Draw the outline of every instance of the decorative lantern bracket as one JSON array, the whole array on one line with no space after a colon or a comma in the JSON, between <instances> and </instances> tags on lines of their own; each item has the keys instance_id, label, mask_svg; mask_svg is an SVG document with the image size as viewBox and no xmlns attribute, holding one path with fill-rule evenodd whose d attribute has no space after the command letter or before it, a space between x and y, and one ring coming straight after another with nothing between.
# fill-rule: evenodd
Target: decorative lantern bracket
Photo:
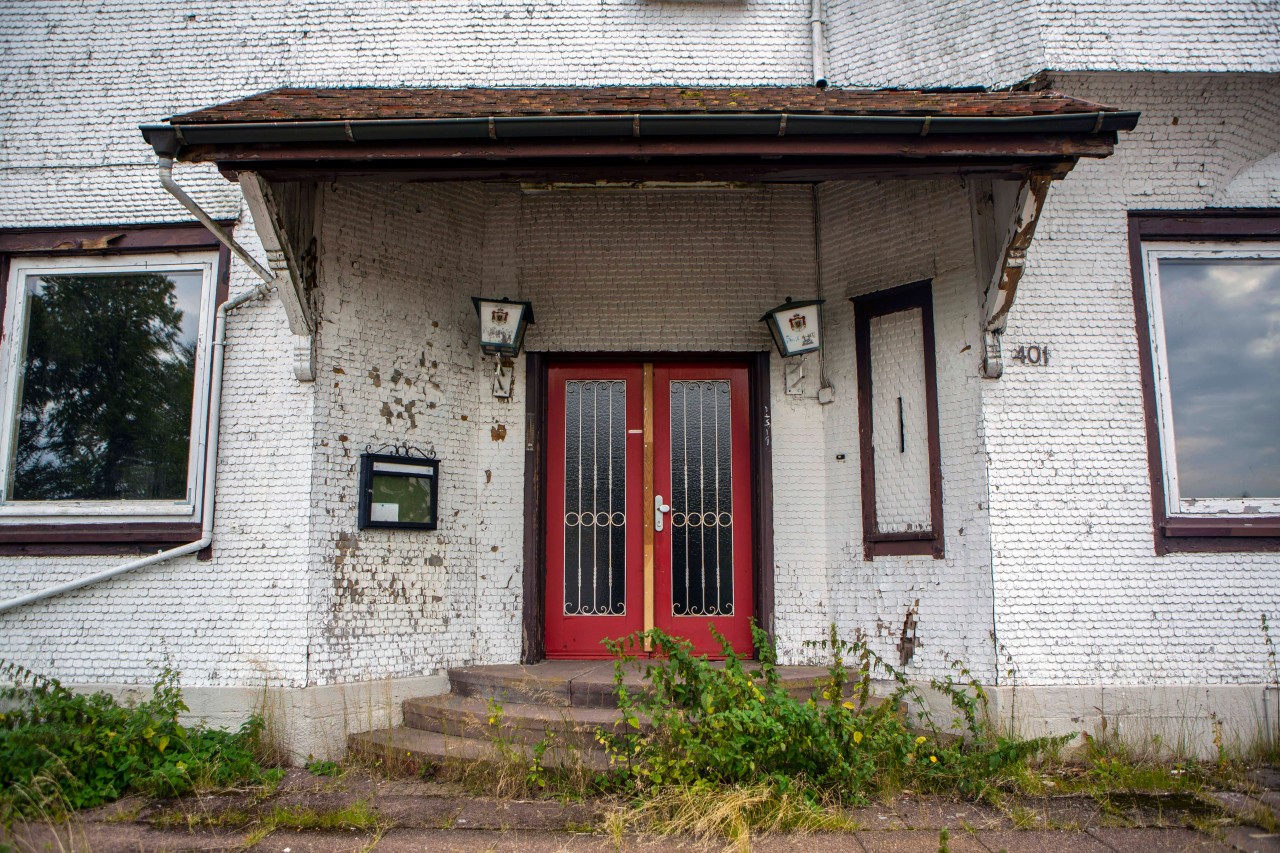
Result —
<instances>
[{"instance_id":1,"label":"decorative lantern bracket","mask_svg":"<svg viewBox=\"0 0 1280 853\"><path fill-rule=\"evenodd\" d=\"M507 356L496 353L493 357L494 363L494 371L492 383L492 394L495 398L508 399L512 396L512 390L514 382L514 360Z\"/></svg>"},{"instance_id":2,"label":"decorative lantern bracket","mask_svg":"<svg viewBox=\"0 0 1280 853\"><path fill-rule=\"evenodd\" d=\"M804 396L804 374L805 358L801 357L783 360L785 395L790 396Z\"/></svg>"}]
</instances>

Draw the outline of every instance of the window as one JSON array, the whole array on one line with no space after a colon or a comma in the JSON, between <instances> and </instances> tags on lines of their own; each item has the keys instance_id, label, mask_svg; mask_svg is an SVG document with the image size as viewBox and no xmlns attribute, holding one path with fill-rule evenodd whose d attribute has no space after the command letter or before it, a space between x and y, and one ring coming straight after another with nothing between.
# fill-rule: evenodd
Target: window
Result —
<instances>
[{"instance_id":1,"label":"window","mask_svg":"<svg viewBox=\"0 0 1280 853\"><path fill-rule=\"evenodd\" d=\"M1168 215L1136 218L1135 301L1140 333L1145 340L1144 366L1157 545L1159 551L1196 549L1235 550L1279 544L1265 541L1280 535L1280 240L1264 239L1277 220L1216 217L1200 219L1183 215L1180 220Z\"/></svg>"},{"instance_id":2,"label":"window","mask_svg":"<svg viewBox=\"0 0 1280 853\"><path fill-rule=\"evenodd\" d=\"M864 557L923 555L940 559L944 556L941 479L931 281L927 280L854 298L861 464Z\"/></svg>"},{"instance_id":3,"label":"window","mask_svg":"<svg viewBox=\"0 0 1280 853\"><path fill-rule=\"evenodd\" d=\"M225 254L207 247L208 239L189 226L118 230L101 238L56 240L0 233L0 251L15 244L32 250L0 258L7 268L3 308L4 334L0 358L0 550L19 543L23 553L117 553L198 539L204 485L204 449L209 406L210 345L216 306L226 266ZM68 545L115 543L117 548L50 551ZM38 251L51 242L58 254Z\"/></svg>"}]
</instances>

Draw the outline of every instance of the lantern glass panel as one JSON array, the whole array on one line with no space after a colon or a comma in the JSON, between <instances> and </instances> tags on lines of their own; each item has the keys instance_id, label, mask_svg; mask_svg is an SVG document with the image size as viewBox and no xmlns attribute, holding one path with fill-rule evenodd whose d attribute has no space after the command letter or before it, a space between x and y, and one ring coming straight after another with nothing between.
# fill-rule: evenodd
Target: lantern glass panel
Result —
<instances>
[{"instance_id":1,"label":"lantern glass panel","mask_svg":"<svg viewBox=\"0 0 1280 853\"><path fill-rule=\"evenodd\" d=\"M487 352L498 352L516 355L520 347L524 329L523 317L526 306L520 303L482 300L478 303L481 329L481 346Z\"/></svg>"},{"instance_id":2,"label":"lantern glass panel","mask_svg":"<svg viewBox=\"0 0 1280 853\"><path fill-rule=\"evenodd\" d=\"M818 350L821 345L820 303L812 302L793 305L787 304L779 307L772 312L771 330L782 356L793 356Z\"/></svg>"}]
</instances>

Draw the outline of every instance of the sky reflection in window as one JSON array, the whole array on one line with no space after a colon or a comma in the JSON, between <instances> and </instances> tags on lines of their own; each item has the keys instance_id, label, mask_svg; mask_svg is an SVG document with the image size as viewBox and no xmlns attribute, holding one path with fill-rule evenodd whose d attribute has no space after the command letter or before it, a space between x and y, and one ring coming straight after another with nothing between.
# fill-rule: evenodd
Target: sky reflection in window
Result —
<instances>
[{"instance_id":1,"label":"sky reflection in window","mask_svg":"<svg viewBox=\"0 0 1280 853\"><path fill-rule=\"evenodd\" d=\"M1280 259L1161 259L1158 265L1173 415L1180 499L1280 497Z\"/></svg>"}]
</instances>

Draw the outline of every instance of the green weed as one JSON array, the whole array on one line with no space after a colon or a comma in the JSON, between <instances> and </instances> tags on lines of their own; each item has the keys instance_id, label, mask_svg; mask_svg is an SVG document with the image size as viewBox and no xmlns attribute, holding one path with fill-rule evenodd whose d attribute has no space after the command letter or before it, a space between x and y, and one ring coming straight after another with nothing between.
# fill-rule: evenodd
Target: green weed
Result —
<instances>
[{"instance_id":1,"label":"green weed","mask_svg":"<svg viewBox=\"0 0 1280 853\"><path fill-rule=\"evenodd\" d=\"M875 654L860 636L850 643L840 640L833 628L828 639L817 645L831 656L821 699L797 700L786 693L776 673L776 653L768 635L755 629L759 668L747 668L719 636L725 660L721 666L693 654L689 644L657 630L634 634L610 647L620 658L614 677L620 707L631 729L622 734L601 734L616 769L617 786L647 796L668 786L685 789L707 786L732 789L768 783L778 794L797 794L809 802L858 803L878 794L908 786L919 792L942 791L978 796L1021 770L1028 760L1065 739L1017 739L999 736L987 722L985 692L962 665L932 685L947 696L956 712L962 736L941 732L926 712L918 717L924 729L913 729L898 709L909 698L923 704L915 688L902 673ZM647 640L660 656L647 665L646 676L652 690L632 696L624 687L622 663ZM895 687L887 699L878 702L871 696L872 678L886 676ZM642 715L652 722L651 730L638 725Z\"/></svg>"},{"instance_id":2,"label":"green weed","mask_svg":"<svg viewBox=\"0 0 1280 853\"><path fill-rule=\"evenodd\" d=\"M0 690L0 701L7 710L0 717L0 823L53 810L76 810L114 800L130 791L160 796L176 796L198 789L226 787L242 783L265 783L279 774L263 770L255 757L255 743L261 731L261 720L252 717L237 733L181 725L177 718L188 709L182 699L177 672L166 667L155 682L150 699L132 706L122 705L106 693L77 694L53 680L12 663L0 662L0 675L10 683Z\"/></svg>"},{"instance_id":3,"label":"green weed","mask_svg":"<svg viewBox=\"0 0 1280 853\"><path fill-rule=\"evenodd\" d=\"M329 760L313 760L306 765L306 769L313 775L321 777L335 778L341 775L343 771L342 766L337 762Z\"/></svg>"}]
</instances>

